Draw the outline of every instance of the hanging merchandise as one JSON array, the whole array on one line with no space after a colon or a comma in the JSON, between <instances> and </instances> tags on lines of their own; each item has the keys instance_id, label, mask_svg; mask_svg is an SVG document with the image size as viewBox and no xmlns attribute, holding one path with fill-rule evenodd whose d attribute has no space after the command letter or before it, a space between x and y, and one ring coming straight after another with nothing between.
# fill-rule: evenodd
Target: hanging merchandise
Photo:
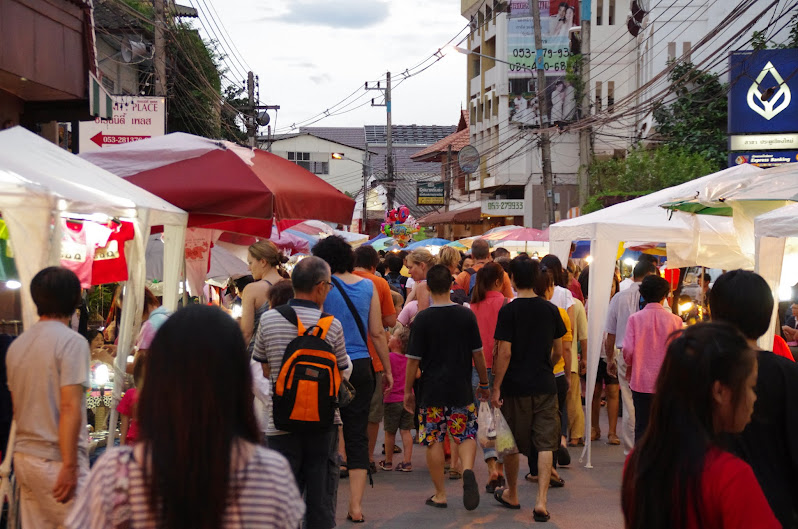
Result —
<instances>
[{"instance_id":1,"label":"hanging merchandise","mask_svg":"<svg viewBox=\"0 0 798 529\"><path fill-rule=\"evenodd\" d=\"M202 289L205 283L206 276L210 268L210 251L213 244L213 238L214 230L198 228L190 228L186 230L185 245L186 276L188 281L189 292L193 296L198 296L202 294Z\"/></svg>"},{"instance_id":2,"label":"hanging merchandise","mask_svg":"<svg viewBox=\"0 0 798 529\"><path fill-rule=\"evenodd\" d=\"M393 237L398 245L403 248L413 241L413 235L419 231L419 226L417 221L410 215L408 207L403 205L398 208L386 212L385 221L380 227L380 231L388 237Z\"/></svg>"},{"instance_id":3,"label":"hanging merchandise","mask_svg":"<svg viewBox=\"0 0 798 529\"><path fill-rule=\"evenodd\" d=\"M19 277L15 264L13 252L9 242L9 233L5 222L0 218L0 281L6 281L12 279L17 280Z\"/></svg>"},{"instance_id":4,"label":"hanging merchandise","mask_svg":"<svg viewBox=\"0 0 798 529\"><path fill-rule=\"evenodd\" d=\"M125 242L134 239L134 228L132 222L120 221L111 221L105 226L113 230L106 245L96 248L92 268L92 276L91 281L93 285L97 285L125 281L129 278L125 254Z\"/></svg>"},{"instance_id":5,"label":"hanging merchandise","mask_svg":"<svg viewBox=\"0 0 798 529\"><path fill-rule=\"evenodd\" d=\"M106 246L112 231L107 227L93 222L68 219L61 219L62 234L61 255L60 263L63 267L73 271L80 280L82 288L90 288L92 284L92 271L95 248Z\"/></svg>"}]
</instances>

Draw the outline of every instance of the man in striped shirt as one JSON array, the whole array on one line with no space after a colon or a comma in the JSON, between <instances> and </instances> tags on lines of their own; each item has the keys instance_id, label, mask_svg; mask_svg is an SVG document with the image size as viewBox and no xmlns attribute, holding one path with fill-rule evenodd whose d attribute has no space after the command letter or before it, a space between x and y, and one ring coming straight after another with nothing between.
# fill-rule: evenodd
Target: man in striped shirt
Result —
<instances>
[{"instance_id":1,"label":"man in striped shirt","mask_svg":"<svg viewBox=\"0 0 798 529\"><path fill-rule=\"evenodd\" d=\"M338 440L337 429L340 419L336 410L336 424L327 431L308 433L291 433L277 430L270 414L266 432L269 447L279 452L288 459L300 490L304 494L307 508L305 526L323 529L335 527L336 498L339 474L336 459ZM298 263L294 269L291 278L295 296L289 303L301 321L308 329L317 323L322 313L321 309L332 285L330 268L325 261L316 257L307 257ZM275 310L270 310L262 315L254 347L253 358L262 363L264 376L269 378L273 387L281 367L284 354L289 343L297 337L297 327ZM351 363L346 352L343 329L339 320L335 319L331 325L325 339L331 345L336 356L338 367L343 377L348 379L351 369Z\"/></svg>"}]
</instances>

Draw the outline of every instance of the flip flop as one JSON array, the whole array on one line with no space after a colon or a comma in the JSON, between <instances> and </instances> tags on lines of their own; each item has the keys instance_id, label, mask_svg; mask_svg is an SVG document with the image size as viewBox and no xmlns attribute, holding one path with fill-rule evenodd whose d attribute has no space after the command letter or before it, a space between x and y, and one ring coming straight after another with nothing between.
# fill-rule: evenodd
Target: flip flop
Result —
<instances>
[{"instance_id":1,"label":"flip flop","mask_svg":"<svg viewBox=\"0 0 798 529\"><path fill-rule=\"evenodd\" d=\"M470 511L475 509L479 506L480 497L478 487L475 476L472 470L465 470L463 473L463 503L465 508Z\"/></svg>"},{"instance_id":2,"label":"flip flop","mask_svg":"<svg viewBox=\"0 0 798 529\"><path fill-rule=\"evenodd\" d=\"M363 515L361 513L361 518L359 519L355 519L350 515L352 514L347 513L347 517L346 519L351 522L357 524L364 523L365 519Z\"/></svg>"},{"instance_id":3,"label":"flip flop","mask_svg":"<svg viewBox=\"0 0 798 529\"><path fill-rule=\"evenodd\" d=\"M520 504L512 504L503 499L503 493L505 489L501 488L495 490L493 496L501 505L509 509L516 510L520 510L521 508Z\"/></svg>"},{"instance_id":4,"label":"flip flop","mask_svg":"<svg viewBox=\"0 0 798 529\"><path fill-rule=\"evenodd\" d=\"M560 488L565 486L565 480L561 478L557 478L553 476L550 479L550 485L549 483L550 488Z\"/></svg>"},{"instance_id":5,"label":"flip flop","mask_svg":"<svg viewBox=\"0 0 798 529\"><path fill-rule=\"evenodd\" d=\"M445 502L438 502L434 501L434 495L428 498L425 502L426 505L438 508L447 508L448 504Z\"/></svg>"},{"instance_id":6,"label":"flip flop","mask_svg":"<svg viewBox=\"0 0 798 529\"><path fill-rule=\"evenodd\" d=\"M458 480L462 478L462 477L461 473L456 470L452 469L451 468L448 472L448 476L450 480Z\"/></svg>"},{"instance_id":7,"label":"flip flop","mask_svg":"<svg viewBox=\"0 0 798 529\"><path fill-rule=\"evenodd\" d=\"M550 513L540 513L536 511L533 510L533 518L535 522L545 522L549 521L550 517Z\"/></svg>"}]
</instances>

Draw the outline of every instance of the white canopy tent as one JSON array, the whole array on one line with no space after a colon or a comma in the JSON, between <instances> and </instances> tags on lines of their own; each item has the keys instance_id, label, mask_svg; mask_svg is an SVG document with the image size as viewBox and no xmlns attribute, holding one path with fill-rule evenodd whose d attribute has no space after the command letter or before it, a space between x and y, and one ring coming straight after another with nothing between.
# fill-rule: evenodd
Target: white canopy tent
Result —
<instances>
[{"instance_id":1,"label":"white canopy tent","mask_svg":"<svg viewBox=\"0 0 798 529\"><path fill-rule=\"evenodd\" d=\"M184 211L125 180L82 159L20 127L0 131L0 210L9 229L11 246L14 252L22 286L23 323L27 329L37 321L37 312L29 293L29 284L35 274L44 267L59 264L61 247L60 218L69 214L89 219L93 216L114 217L131 222L135 231L134 239L126 245L126 258L129 275L121 317L118 351L129 351L142 314L145 282L145 245L152 226L164 226L165 249L164 280L166 286L163 303L170 310L176 310L179 278L182 259L187 215ZM117 370L124 371L127 354L118 354L116 363ZM114 402L118 402L122 386L115 377ZM114 404L111 420L116 415Z\"/></svg>"},{"instance_id":2,"label":"white canopy tent","mask_svg":"<svg viewBox=\"0 0 798 529\"><path fill-rule=\"evenodd\" d=\"M553 224L550 228L550 252L556 255L565 263L569 255L571 241L590 240L592 262L590 266L588 308L588 353L587 396L593 393L603 339L607 311L610 299L611 282L619 245L622 241L665 242L671 267L697 265L721 268L753 268L753 258L743 254L736 236L732 218L706 215L693 215L678 211L672 213L661 208L661 204L685 198L691 198L720 182L745 181L763 170L749 165L741 165L582 216ZM591 448L589 438L586 442L587 466L591 467ZM590 413L586 413L586 431L590 433L591 423Z\"/></svg>"}]
</instances>

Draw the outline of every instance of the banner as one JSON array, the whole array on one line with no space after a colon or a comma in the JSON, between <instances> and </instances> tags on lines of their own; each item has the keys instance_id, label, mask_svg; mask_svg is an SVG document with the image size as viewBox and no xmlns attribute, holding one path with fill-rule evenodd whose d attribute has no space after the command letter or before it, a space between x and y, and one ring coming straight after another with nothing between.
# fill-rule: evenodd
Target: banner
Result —
<instances>
[{"instance_id":1,"label":"banner","mask_svg":"<svg viewBox=\"0 0 798 529\"><path fill-rule=\"evenodd\" d=\"M546 78L546 89L550 108L545 116L541 116L536 91L537 79L534 25L528 0L511 0L507 42L509 68L510 104L510 122L534 127L549 123L573 121L576 117L575 91L565 78L570 50L570 29L579 24L579 0L538 0L540 9L542 48L540 58Z\"/></svg>"}]
</instances>

